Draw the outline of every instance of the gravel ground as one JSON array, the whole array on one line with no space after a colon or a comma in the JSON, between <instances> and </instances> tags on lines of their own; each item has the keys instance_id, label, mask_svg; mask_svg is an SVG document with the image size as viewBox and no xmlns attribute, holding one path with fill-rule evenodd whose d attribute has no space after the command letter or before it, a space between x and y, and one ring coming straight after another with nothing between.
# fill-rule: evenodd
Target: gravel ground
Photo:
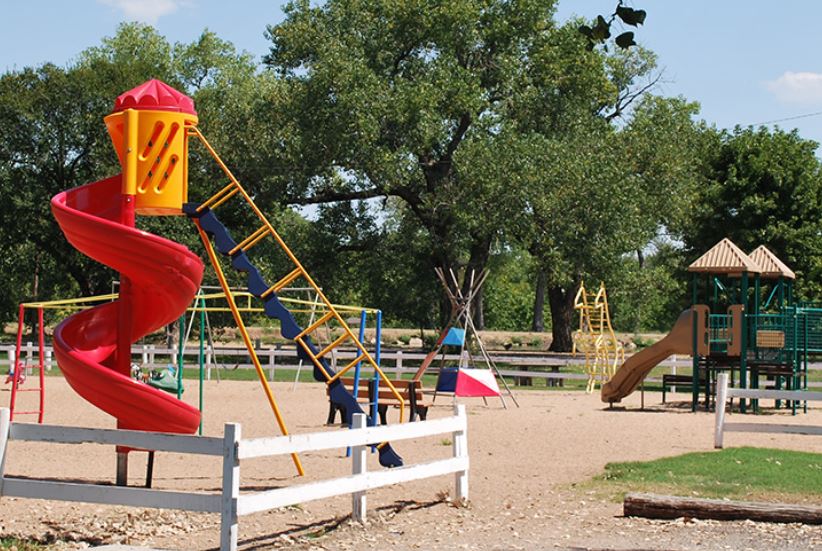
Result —
<instances>
[{"instance_id":1,"label":"gravel ground","mask_svg":"<svg viewBox=\"0 0 822 551\"><path fill-rule=\"evenodd\" d=\"M658 393L646 395L647 410L639 411L639 396L628 397L625 408L607 409L595 395L566 392L529 391L516 393L522 407L503 409L497 400L468 399L470 470L470 503L460 506L451 502L452 477L438 477L376 490L368 493L368 521L363 525L349 521L350 498L341 497L240 517L240 549L481 549L509 549L798 550L822 549L822 526L689 520L659 521L621 517L621 504L605 500L601 494L574 487L601 472L606 462L650 459L712 449L713 415L703 412L692 414L682 405L661 407ZM52 542L55 549L73 549L106 544L146 545L164 549L212 549L219 541L218 515L9 498L0 499L0 534ZM114 481L115 457L111 447L13 442L9 444L6 474L72 480ZM219 435L224 422L241 422L244 438L278 434L259 383L210 381L205 384L205 434ZM299 479L289 458L268 458L242 462L242 491L253 491L349 474L351 465L343 450L301 455L307 477ZM158 453L154 481L155 488L212 492L220 491L220 463L218 459ZM323 426L328 408L322 384L302 384L293 392L290 384L278 383L273 388L291 433L336 430ZM83 401L59 377L47 378L47 424L112 427L112 419ZM822 452L822 439L808 436L729 433L726 446L753 445ZM410 463L448 456L451 446L446 438L430 438L396 443L396 449ZM777 413L779 422L822 425L822 410L816 409L795 417ZM131 454L131 484L140 485L146 454ZM450 400L439 398L429 417L450 416ZM196 400L197 385L193 381L187 390L187 400ZM744 418L752 422L773 422L773 415ZM369 457L369 469L379 469L376 456Z\"/></svg>"}]
</instances>

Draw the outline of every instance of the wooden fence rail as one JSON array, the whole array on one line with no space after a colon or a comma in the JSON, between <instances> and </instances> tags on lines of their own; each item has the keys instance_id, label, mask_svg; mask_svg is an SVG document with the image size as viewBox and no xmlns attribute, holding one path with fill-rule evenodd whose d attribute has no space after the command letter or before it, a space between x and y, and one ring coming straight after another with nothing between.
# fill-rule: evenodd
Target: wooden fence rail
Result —
<instances>
[{"instance_id":1,"label":"wooden fence rail","mask_svg":"<svg viewBox=\"0 0 822 551\"><path fill-rule=\"evenodd\" d=\"M455 405L454 416L435 420L367 428L364 414L354 414L354 429L348 430L242 440L240 424L225 424L223 437L203 437L118 430L10 423L10 410L0 407L0 496L56 500L221 513L220 550L237 550L239 516L338 495L352 494L352 517L360 522L366 519L366 491L384 486L447 474L455 475L455 498L461 502L468 500L468 476L467 419L464 405ZM179 453L222 456L222 492L218 494L194 493L82 483L57 482L45 479L12 477L5 474L5 461L10 440L71 444L86 443L108 444ZM352 475L252 493L240 494L240 461L244 459L348 447L353 447ZM366 455L370 444L389 440L393 441L433 436L450 433L452 441L451 457L387 470L367 472Z\"/></svg>"},{"instance_id":2,"label":"wooden fence rail","mask_svg":"<svg viewBox=\"0 0 822 551\"><path fill-rule=\"evenodd\" d=\"M727 423L726 418L726 403L728 398L755 399L767 399L795 401L822 401L822 392L775 390L741 389L729 387L728 373L721 373L718 378L716 392L715 437L714 448L723 448L725 432L743 432L782 433L816 435L822 435L822 426L801 425L793 424L759 423Z\"/></svg>"}]
</instances>

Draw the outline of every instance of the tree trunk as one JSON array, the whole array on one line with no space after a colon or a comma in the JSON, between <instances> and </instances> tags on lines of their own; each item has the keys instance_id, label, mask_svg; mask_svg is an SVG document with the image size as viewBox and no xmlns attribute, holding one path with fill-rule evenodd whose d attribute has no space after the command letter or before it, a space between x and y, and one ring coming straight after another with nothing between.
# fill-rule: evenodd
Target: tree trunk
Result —
<instances>
[{"instance_id":1,"label":"tree trunk","mask_svg":"<svg viewBox=\"0 0 822 551\"><path fill-rule=\"evenodd\" d=\"M477 330L485 330L484 321L484 312L483 291L482 287L478 292L475 298L474 302L472 306L472 312L474 324Z\"/></svg>"},{"instance_id":2,"label":"tree trunk","mask_svg":"<svg viewBox=\"0 0 822 551\"><path fill-rule=\"evenodd\" d=\"M556 286L548 287L548 294L552 320L552 342L548 351L557 352L571 352L573 343L572 340L572 334L574 318L574 299L576 290L575 287L565 288Z\"/></svg>"},{"instance_id":3,"label":"tree trunk","mask_svg":"<svg viewBox=\"0 0 822 551\"><path fill-rule=\"evenodd\" d=\"M547 280L546 274L543 269L539 269L537 276L534 305L533 312L532 331L537 332L542 332L545 330L544 317L545 293L546 292Z\"/></svg>"}]
</instances>

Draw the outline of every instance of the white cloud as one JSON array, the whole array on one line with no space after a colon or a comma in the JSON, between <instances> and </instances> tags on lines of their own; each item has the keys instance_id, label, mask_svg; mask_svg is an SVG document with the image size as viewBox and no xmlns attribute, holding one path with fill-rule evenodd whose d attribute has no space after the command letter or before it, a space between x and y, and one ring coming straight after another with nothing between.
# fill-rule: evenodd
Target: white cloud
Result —
<instances>
[{"instance_id":1,"label":"white cloud","mask_svg":"<svg viewBox=\"0 0 822 551\"><path fill-rule=\"evenodd\" d=\"M161 17L177 11L180 6L184 4L185 0L98 0L98 2L112 7L121 10L126 18L130 20L134 20L151 24L156 24L157 20Z\"/></svg>"},{"instance_id":2,"label":"white cloud","mask_svg":"<svg viewBox=\"0 0 822 551\"><path fill-rule=\"evenodd\" d=\"M775 95L780 102L791 104L822 104L822 74L810 72L795 72L787 71L776 79L765 83L766 88Z\"/></svg>"}]
</instances>

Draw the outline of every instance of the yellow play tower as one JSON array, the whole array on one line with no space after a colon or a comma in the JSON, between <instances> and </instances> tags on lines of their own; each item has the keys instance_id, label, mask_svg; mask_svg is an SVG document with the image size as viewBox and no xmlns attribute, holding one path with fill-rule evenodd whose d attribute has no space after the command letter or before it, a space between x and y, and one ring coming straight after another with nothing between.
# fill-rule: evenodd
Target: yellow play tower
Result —
<instances>
[{"instance_id":1,"label":"yellow play tower","mask_svg":"<svg viewBox=\"0 0 822 551\"><path fill-rule=\"evenodd\" d=\"M574 307L579 313L579 329L573 333L573 353L582 352L585 356L585 371L588 376L587 393L593 392L597 383L603 384L611 378L624 360L624 349L622 345L617 339L611 323L607 294L604 282L601 282L599 290L595 294L588 292L582 282L575 298Z\"/></svg>"}]
</instances>

